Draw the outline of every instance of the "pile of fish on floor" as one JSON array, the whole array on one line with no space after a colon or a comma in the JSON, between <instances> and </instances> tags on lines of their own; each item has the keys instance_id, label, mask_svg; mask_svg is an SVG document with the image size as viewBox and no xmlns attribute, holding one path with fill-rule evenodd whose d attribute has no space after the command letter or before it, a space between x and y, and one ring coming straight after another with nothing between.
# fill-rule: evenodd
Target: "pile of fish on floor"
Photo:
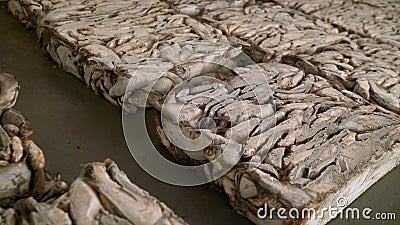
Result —
<instances>
[{"instance_id":1,"label":"pile of fish on floor","mask_svg":"<svg viewBox=\"0 0 400 225\"><path fill-rule=\"evenodd\" d=\"M1 140L0 163L0 225L29 224L40 225L44 224L51 225L70 225L74 224L101 225L115 225L186 224L182 219L177 216L164 204L131 182L124 172L119 169L116 163L107 158L103 163L90 163L83 166L80 176L73 181L70 187L61 179L60 175L52 176L45 171L45 159L43 151L28 137L33 133L33 128L27 119L19 112L12 108L17 99L19 88L17 80L10 74L0 73L0 96L1 118L0 134Z\"/></svg>"}]
</instances>

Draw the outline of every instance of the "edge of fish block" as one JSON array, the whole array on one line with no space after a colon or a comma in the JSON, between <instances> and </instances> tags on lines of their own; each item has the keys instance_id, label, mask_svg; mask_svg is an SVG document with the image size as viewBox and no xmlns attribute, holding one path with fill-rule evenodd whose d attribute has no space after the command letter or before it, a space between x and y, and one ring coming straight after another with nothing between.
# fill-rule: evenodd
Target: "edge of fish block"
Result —
<instances>
[{"instance_id":1,"label":"edge of fish block","mask_svg":"<svg viewBox=\"0 0 400 225\"><path fill-rule=\"evenodd\" d=\"M369 162L368 161L369 165L363 168L358 174L354 176L349 180L345 186L335 193L330 194L324 201L315 208L316 214L316 219L305 220L302 224L307 225L317 225L326 224L334 218L330 218L325 212L323 218L319 218L319 214L320 216L322 211L328 209L329 207L334 208L340 208L338 203L338 199L343 198L347 200L348 205L354 201L365 192L374 184L396 167L400 164L400 144L396 144L394 147L375 162Z\"/></svg>"},{"instance_id":2,"label":"edge of fish block","mask_svg":"<svg viewBox=\"0 0 400 225\"><path fill-rule=\"evenodd\" d=\"M8 5L7 8L10 14L19 21L19 23L23 25L27 28L32 28L32 26L37 26L33 31L37 38L40 47L46 56L50 58L59 68L79 79L98 96L101 96L118 108L122 108L122 104L117 99L121 97L125 93L125 89L128 84L125 80L120 82L120 88L115 88L114 92L112 95L109 90L105 90L93 87L89 77L88 79L84 70L94 68L101 70L103 74L106 73L110 76L125 78L126 75L116 68L110 69L98 62L91 62L90 68L85 68L85 65L89 65L87 61L81 62L77 62L76 57L70 58L70 54L78 56L78 50L68 45L68 43L63 39L52 29L44 27L39 24L43 17L47 12L43 9L35 15L33 11L28 8L27 3L21 2L21 0L7 0ZM50 45L56 43L60 46L68 51L58 51ZM128 111L136 111L135 107L132 109L125 109ZM68 59L66 63L59 59ZM104 75L97 73L96 75L100 77ZM46 34L46 38L42 36Z\"/></svg>"}]
</instances>

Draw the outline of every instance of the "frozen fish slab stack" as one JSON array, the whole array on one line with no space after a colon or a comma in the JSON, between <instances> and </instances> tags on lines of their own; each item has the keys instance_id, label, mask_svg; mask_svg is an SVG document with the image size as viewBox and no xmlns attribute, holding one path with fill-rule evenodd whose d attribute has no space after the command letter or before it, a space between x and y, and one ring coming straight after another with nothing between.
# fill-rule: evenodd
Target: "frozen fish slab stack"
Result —
<instances>
[{"instance_id":1,"label":"frozen fish slab stack","mask_svg":"<svg viewBox=\"0 0 400 225\"><path fill-rule=\"evenodd\" d=\"M179 51L190 54L186 57L194 57L201 54L206 55L210 54L208 49L217 50L220 45L230 43L221 31L198 21L186 15L178 14L165 3L157 0L145 1L85 1L81 0L67 1L25 1L13 0L9 3L9 11L23 22L37 27L37 35L42 48L60 67L84 81L97 94L102 95L115 105L121 106L124 101L122 97L128 84L129 79L134 75L141 63L147 61L152 66L147 73L154 74L158 69L173 68L180 58L166 59L159 50L176 45L187 47ZM154 80L151 76L138 81L136 99L128 100L133 103L129 110L133 111L136 106L142 106L144 99L141 90ZM168 78L170 83L183 78ZM207 40L210 46L198 42Z\"/></svg>"},{"instance_id":2,"label":"frozen fish slab stack","mask_svg":"<svg viewBox=\"0 0 400 225\"><path fill-rule=\"evenodd\" d=\"M161 68L175 66L177 59L164 59L159 50L174 44L183 44L187 41L207 40L239 47L258 63L267 60L281 61L282 55L293 54L309 61L312 65L298 65L313 73L320 73L336 84L338 88L353 91L370 100L377 102L387 109L397 112L400 110L399 93L400 51L393 33L397 24L397 11L392 9L393 3L381 4L372 11L377 15L383 10L388 10L391 16L385 17L380 20L369 17L367 21L379 21L388 25L386 37L392 37L392 42L384 44L378 36L354 31L339 26L330 20L317 14L307 15L308 11L291 9L294 4L246 0L240 1L168 1L169 4L157 1L83 3L79 1L59 1L52 3L48 1L25 1L11 0L9 4L9 10L24 23L37 24L38 28L37 33L43 48L62 68L80 78L99 95L103 95L115 105L122 105L122 98L129 79L138 70L138 65L149 58L155 60L149 63ZM374 7L366 3L344 3L336 0L331 6L344 10L348 8L346 4L351 4L355 11L365 12L364 7ZM147 92L141 82L137 87L146 93L139 91L128 110L132 111L138 106L142 105ZM375 29L379 29L382 25L376 24L370 26L371 33ZM319 6L327 10L331 8L321 3ZM354 20L350 17L341 19L346 22ZM306 5L311 3L295 5Z\"/></svg>"},{"instance_id":3,"label":"frozen fish slab stack","mask_svg":"<svg viewBox=\"0 0 400 225\"><path fill-rule=\"evenodd\" d=\"M246 3L245 7L237 1L226 3L210 1L201 1L202 5L198 7L196 17L221 30L227 35L231 35L259 47L265 54L264 58L293 65L303 69L308 73L318 74L333 82L338 89L351 91L361 95L368 100L376 102L387 109L400 114L400 49L396 41L398 37L395 33L398 23L398 12L391 9L393 4L384 4L385 8L371 11L378 15L387 15L383 11L388 10L390 16L378 19L370 15L367 21L379 21L388 25L387 36L392 38L388 44L375 35L363 35L341 27L322 16L314 13L310 15L278 4L274 2L256 1ZM337 16L347 23L349 27L359 27L353 24L352 17L365 21L357 15L370 12L356 6L354 10L346 6L352 2L346 1L345 6L340 6L342 10L337 11ZM186 13L197 5L196 1L174 1L176 10ZM302 63L297 60L295 65L288 54L297 56L311 63ZM331 7L326 6L326 10L333 13L335 5ZM382 28L379 24L375 24L370 30ZM331 15L327 12L323 11L320 15ZM373 7L366 4L355 4L367 7ZM348 13L354 16L345 18ZM304 5L313 3L307 1ZM382 33L380 30L375 33Z\"/></svg>"},{"instance_id":4,"label":"frozen fish slab stack","mask_svg":"<svg viewBox=\"0 0 400 225\"><path fill-rule=\"evenodd\" d=\"M339 208L343 206L336 200L345 198L348 203L352 202L369 187L399 163L400 157L400 117L396 114L386 110L375 104L370 103L361 96L347 90L338 90L325 77L306 73L292 66L276 63L262 63L255 65L234 68L234 73L226 74L219 85L204 83L191 89L177 89L163 105L164 111L173 110L175 104L185 104L178 121L184 136L195 141L199 138L200 129L214 137L212 143L201 151L188 152L168 142L168 129L160 133L160 137L164 137L162 141L173 155L179 159L188 157L197 162L205 163L219 159L216 168L227 166L240 154L242 158L231 171L216 181L229 196L236 211L258 224L271 224L271 219L258 217L256 212L267 203L269 209L285 208L287 213L293 208L300 212L305 208L313 208L320 216L322 208L333 207ZM329 216L280 220L275 216L274 224L325 224L330 220ZM256 76L259 68L263 69L265 77ZM217 126L206 126L211 117ZM266 90L271 90L270 96L266 94Z\"/></svg>"},{"instance_id":5,"label":"frozen fish slab stack","mask_svg":"<svg viewBox=\"0 0 400 225\"><path fill-rule=\"evenodd\" d=\"M215 182L227 193L235 210L257 224L325 224L331 219L327 215L322 218L272 219L258 217L256 212L267 204L269 208L300 209L312 207L319 213L326 207L339 207L338 198L350 203L399 163L400 155L400 53L396 28L399 18L393 2L377 3L370 1L276 1L272 2L249 0L227 1L209 1L195 0L96 2L72 1L26 1L10 0L8 9L29 27L36 23L38 37L43 48L62 68L83 80L97 93L103 95L115 105L123 105L125 111L133 111L138 107L150 105L159 110L174 110L175 105L184 104L185 108L178 120L182 132L187 138L196 140L201 129L216 138L211 144L198 152L189 152L169 142L166 127L157 130L163 143L174 157L182 162L199 163L213 161L227 151L231 143L238 148L221 158L220 167L228 166L237 155L241 159L232 170ZM190 88L170 91L177 85L197 76L206 79ZM203 63L184 63L192 59L204 59L230 66L230 70ZM248 65L236 50L229 48L228 44L239 48L258 64ZM133 81L133 93L122 97L131 77ZM260 68L264 72L261 78L253 73ZM157 71L169 71L159 79ZM172 98L162 98L168 93L172 94ZM368 17L367 10L376 16ZM216 78L220 82L206 82ZM209 123L211 118L216 124Z\"/></svg>"},{"instance_id":6,"label":"frozen fish slab stack","mask_svg":"<svg viewBox=\"0 0 400 225\"><path fill-rule=\"evenodd\" d=\"M277 1L281 3L248 0L236 1L167 1L169 4L158 1L84 3L79 1L23 1L13 0L9 2L9 11L24 23L38 26L37 34L43 47L50 56L54 60L67 71L79 77L98 94L102 94L116 105L122 105L121 97L129 79L135 72L138 64L149 58L156 58L154 64L159 64L163 67L171 66L157 55L157 50L172 44L187 41L209 40L241 47L251 45L251 51L259 50L262 54L249 55L258 62L270 59L279 61L283 55L290 53L304 58L312 63L314 67L308 68L314 73L320 72L338 85L379 103L389 110L399 111L399 92L400 52L396 32L398 21L398 12L392 7L396 4L390 1L383 3L336 1L326 3L297 1L293 2ZM377 16L366 15L370 12Z\"/></svg>"},{"instance_id":7,"label":"frozen fish slab stack","mask_svg":"<svg viewBox=\"0 0 400 225\"><path fill-rule=\"evenodd\" d=\"M324 18L313 17L298 11L270 2L254 1L244 6L210 1L172 1L179 12L194 16L222 30L226 35L232 35L260 47L266 54L269 59L295 66L303 71L303 75L287 67L283 69L276 64L257 64L268 71L266 75L274 94L273 105L278 109L273 118L263 118L258 115L251 118L240 117L244 121L227 121L231 126L216 131L221 140L235 141L242 145L242 163L219 181L224 188L236 210L258 224L270 224L271 221L258 218L256 212L266 203L272 208L298 208L311 207L317 209L330 206L337 207L337 200L343 197L351 202L388 171L399 163L399 109L400 98L399 51L395 44L391 45L375 37L364 36L326 22ZM227 149L225 142L219 146L211 146L204 150L204 158L212 160ZM218 108L216 112L206 111L198 115L217 116L217 121L227 118L224 114L235 108L233 103ZM321 220L274 221L278 224L292 223L323 224L330 219L326 216ZM227 94L229 100L234 92L236 103L243 99L240 94L248 96L249 87L243 88ZM198 106L197 96L185 97L192 105ZM191 127L185 128L188 137L197 138ZM204 118L200 117L190 123L181 120L182 124L194 124ZM255 171L247 171L255 162L258 166ZM381 131L384 136L376 136L380 141L374 140L373 136ZM375 152L382 150L386 153L376 157ZM238 71L247 71L237 67L234 72L239 75ZM382 22L395 24L390 18ZM211 109L205 105L196 110ZM247 104L258 104L257 100ZM353 21L344 19L348 24ZM251 72L256 68L248 68Z\"/></svg>"},{"instance_id":8,"label":"frozen fish slab stack","mask_svg":"<svg viewBox=\"0 0 400 225\"><path fill-rule=\"evenodd\" d=\"M326 1L322 3L319 1L306 1L302 0L290 1L279 0L280 3L286 6L305 13L307 14L316 16L340 28L349 32L358 34L363 37L371 37L380 41L388 43L398 47L400 47L400 39L397 31L400 20L400 14L397 9L399 1L393 0L386 1L368 0L347 1L341 0Z\"/></svg>"},{"instance_id":9,"label":"frozen fish slab stack","mask_svg":"<svg viewBox=\"0 0 400 225\"><path fill-rule=\"evenodd\" d=\"M375 60L380 63L367 63L363 60L356 63L362 65L360 69L355 66L356 70L353 75L350 71L350 78L358 80L357 85L354 91L369 98L370 94L373 99L389 108L398 112L399 103L400 93L400 80L399 76L400 70L400 37L398 31L398 25L400 21L400 13L397 9L398 1L326 1L324 4L318 1L303 1L278 1L283 5L303 12L327 22L341 30L348 32L353 41L357 44L364 56ZM373 77L374 84L367 82ZM382 78L386 76L388 80ZM371 90L369 95L367 90Z\"/></svg>"}]
</instances>

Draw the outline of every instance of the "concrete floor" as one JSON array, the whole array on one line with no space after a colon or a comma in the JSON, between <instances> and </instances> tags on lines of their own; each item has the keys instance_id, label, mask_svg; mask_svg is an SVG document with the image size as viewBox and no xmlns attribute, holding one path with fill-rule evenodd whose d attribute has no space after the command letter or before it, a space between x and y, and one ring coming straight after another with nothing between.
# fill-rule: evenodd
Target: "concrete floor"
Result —
<instances>
[{"instance_id":1,"label":"concrete floor","mask_svg":"<svg viewBox=\"0 0 400 225\"><path fill-rule=\"evenodd\" d=\"M252 224L248 220L234 213L228 205L228 198L209 189L208 185L196 187L177 187L160 182L149 175L138 166L130 154L123 137L120 111L102 98L97 96L80 81L71 75L59 70L43 53L38 46L35 36L20 25L2 8L0 12L0 70L15 75L20 82L21 92L15 107L28 117L36 130L32 138L44 150L46 157L46 168L53 173L60 172L65 180L70 182L78 175L81 165L88 162L101 161L108 157L116 161L121 168L137 184L168 205L188 222L193 225L218 225L222 224L241 225ZM376 212L394 212L400 218L400 192L398 186L400 182L400 168L397 168L370 189L354 203L353 207L370 207ZM347 221L338 219L330 223L330 225L346 224L350 225L361 224L400 224L396 221L356 220Z\"/></svg>"}]
</instances>

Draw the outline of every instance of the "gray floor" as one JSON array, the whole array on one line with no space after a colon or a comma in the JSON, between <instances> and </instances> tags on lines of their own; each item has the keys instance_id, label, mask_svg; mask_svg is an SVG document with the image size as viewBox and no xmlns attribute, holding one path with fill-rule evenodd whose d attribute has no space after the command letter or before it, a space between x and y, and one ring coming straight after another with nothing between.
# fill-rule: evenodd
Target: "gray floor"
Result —
<instances>
[{"instance_id":1,"label":"gray floor","mask_svg":"<svg viewBox=\"0 0 400 225\"><path fill-rule=\"evenodd\" d=\"M120 111L102 98L98 97L80 81L72 76L56 68L55 64L48 59L39 48L34 35L18 24L4 9L0 9L0 70L15 75L20 82L21 92L15 107L28 117L36 130L32 138L46 153L46 168L52 172L60 172L65 180L71 181L78 175L81 165L87 162L101 161L108 157L115 160L134 182L167 204L192 225L214 225L225 224L240 225L251 224L248 220L234 213L230 208L226 197L211 190L208 186L192 187L188 188L172 186L158 181L147 174L135 163L128 150L123 136ZM356 201L352 206L361 208L370 207L376 212L395 212L400 218L400 192L398 186L400 182L400 168L397 168L375 185ZM400 224L394 221L335 220L329 225L350 224Z\"/></svg>"}]
</instances>

